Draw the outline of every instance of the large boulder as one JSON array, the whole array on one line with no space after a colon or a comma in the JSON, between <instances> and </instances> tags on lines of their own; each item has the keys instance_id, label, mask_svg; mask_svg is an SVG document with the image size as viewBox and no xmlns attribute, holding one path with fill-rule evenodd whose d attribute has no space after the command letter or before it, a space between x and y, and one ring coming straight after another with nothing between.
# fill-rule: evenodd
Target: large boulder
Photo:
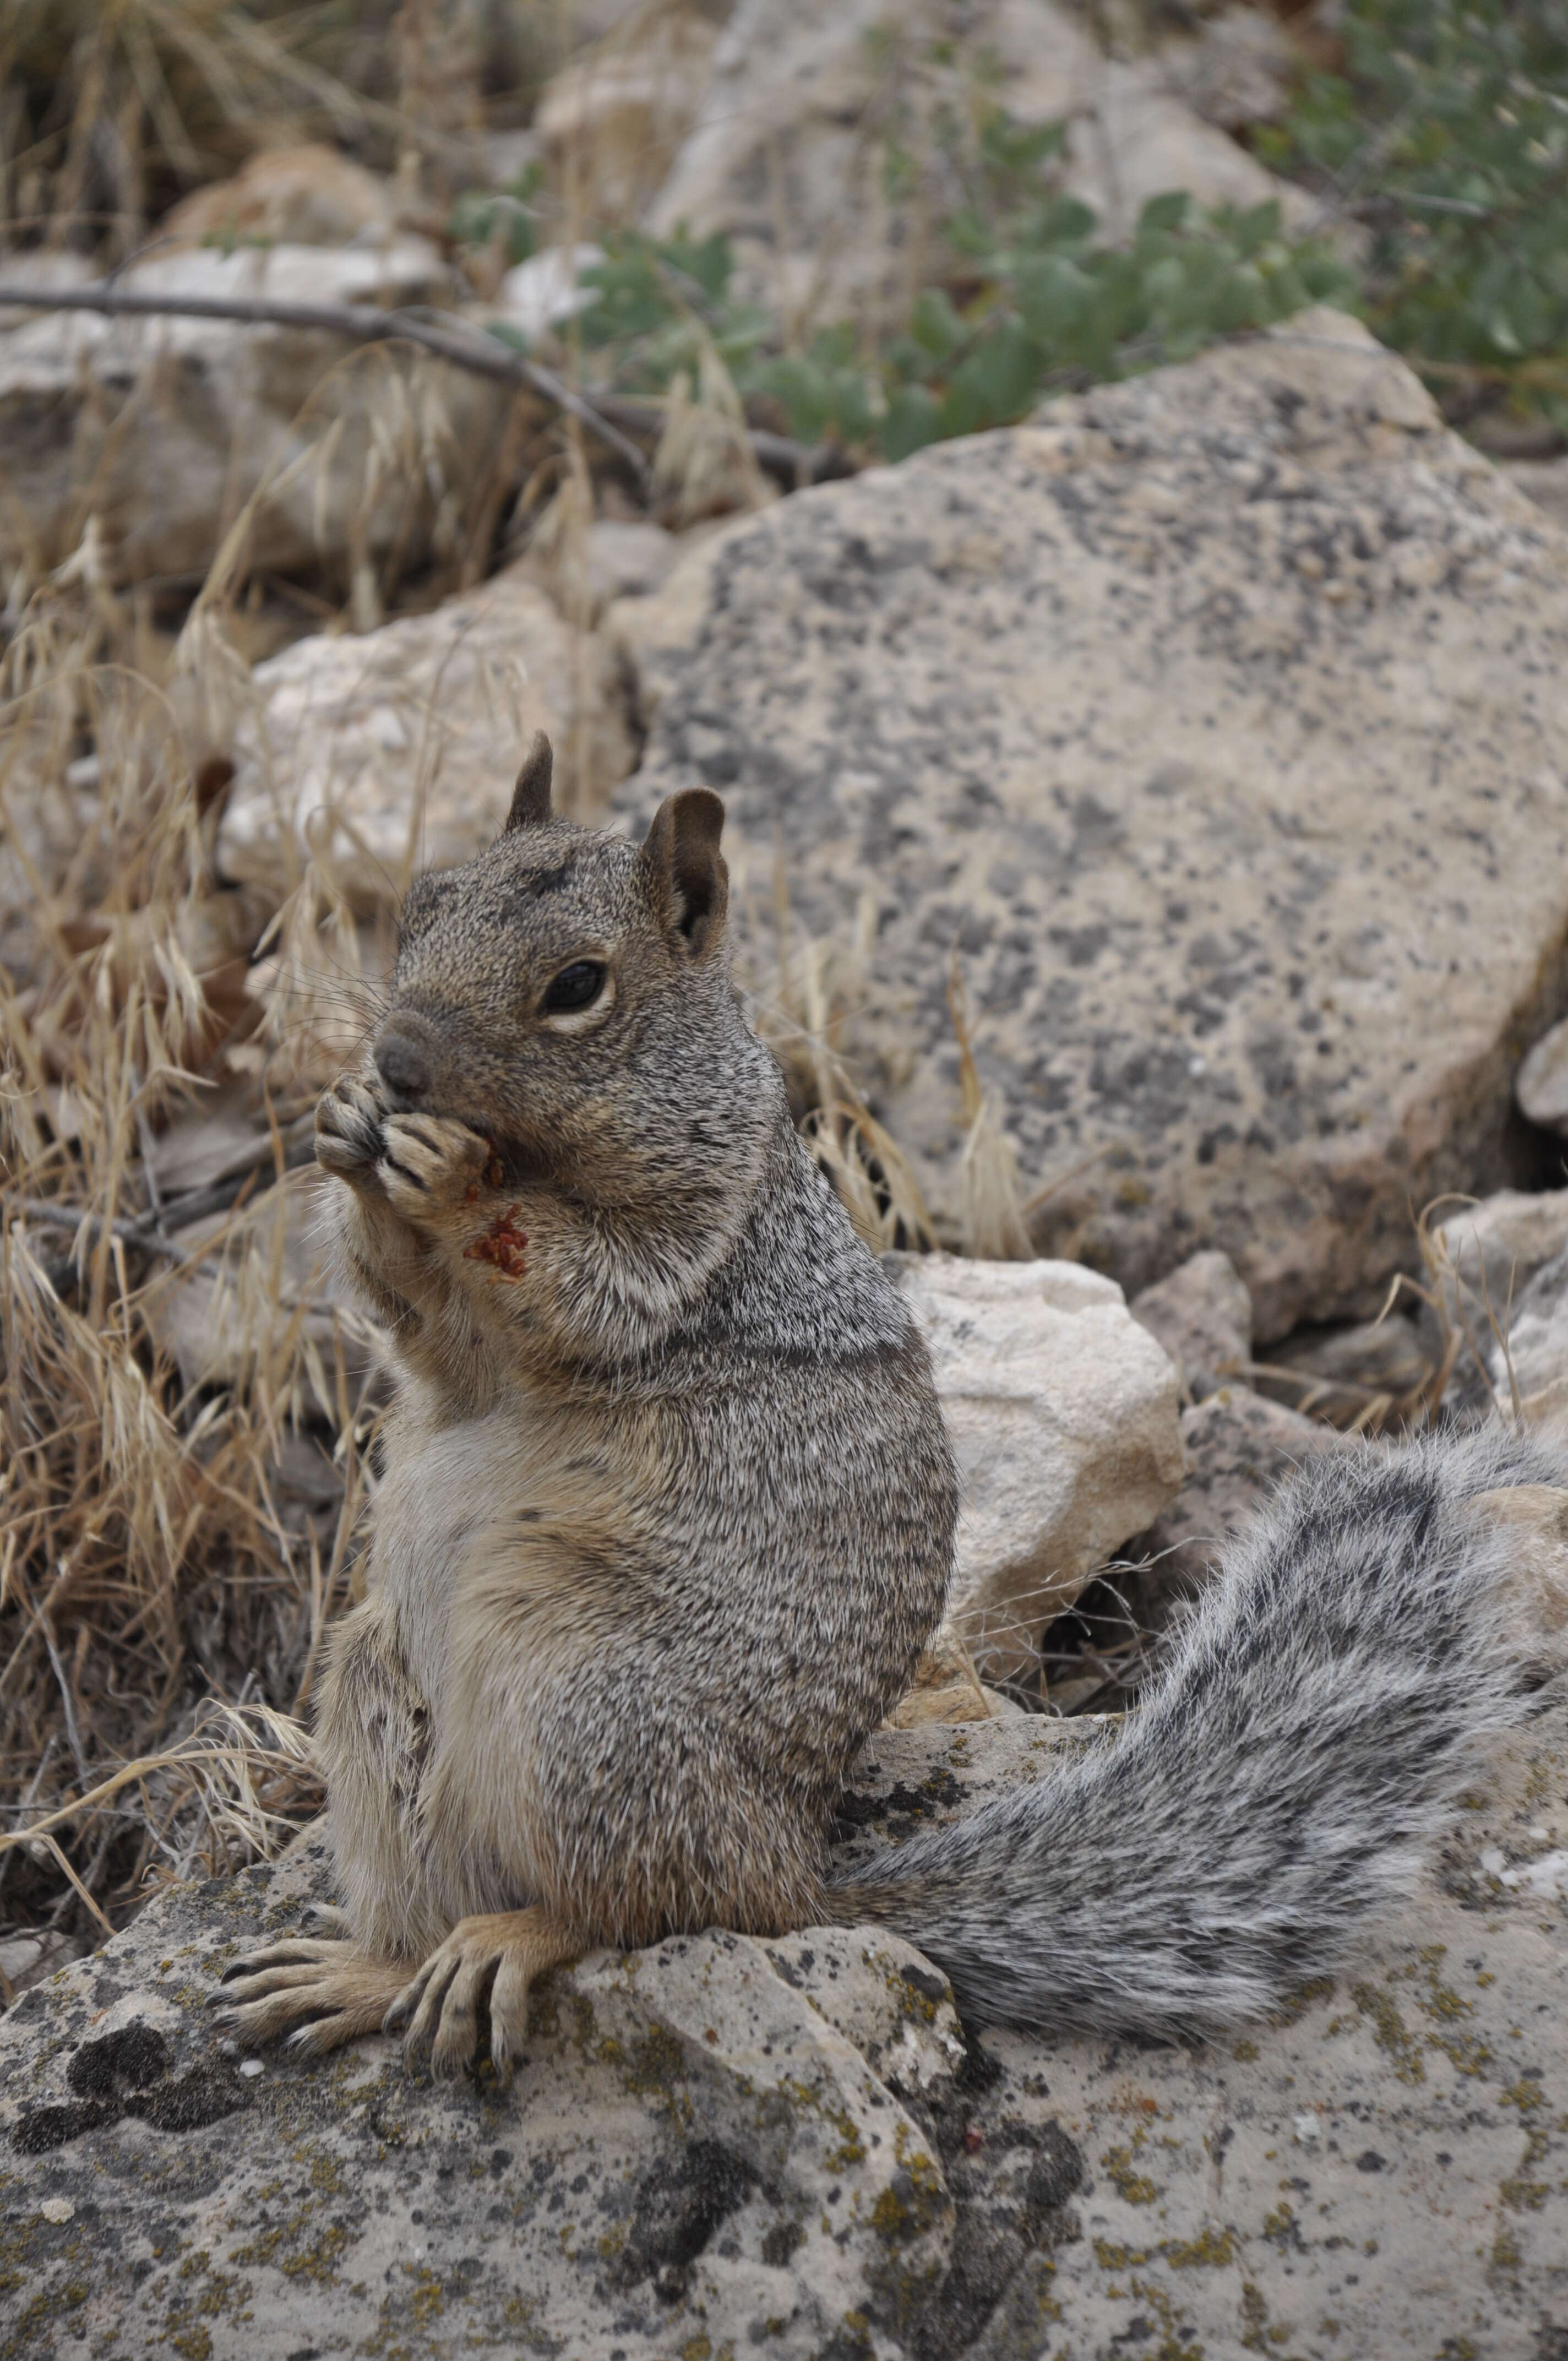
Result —
<instances>
[{"instance_id":1,"label":"large boulder","mask_svg":"<svg viewBox=\"0 0 1568 2361\"><path fill-rule=\"evenodd\" d=\"M612 609L652 734L628 800L642 812L673 787L704 782L725 794L742 879L763 890L779 858L795 910L816 936L870 945L861 1009L845 1035L874 1104L948 1220L960 1204L960 1053L948 1005L951 963L965 972L981 1082L998 1097L1021 1160L1037 1249L1094 1259L1135 1292L1203 1246L1228 1251L1251 1291L1262 1346L1300 1321L1375 1313L1390 1270L1414 1257L1412 1211L1445 1189L1484 1192L1509 1178L1509 1089L1519 1048L1568 1002L1568 541L1445 427L1418 380L1351 319L1321 312L1183 365L1055 404L1030 424L943 445L737 522L683 562L658 597Z\"/></svg>"},{"instance_id":2,"label":"large boulder","mask_svg":"<svg viewBox=\"0 0 1568 2361\"><path fill-rule=\"evenodd\" d=\"M321 2066L225 2045L204 2007L222 1967L257 1937L290 1930L327 1882L318 1844L280 1867L169 1891L100 1953L49 1976L0 2021L0 2147L7 2212L0 2334L19 2361L170 2352L218 2361L378 2350L424 2361L468 2350L713 2361L725 2352L883 2361L1031 2361L1043 2353L1484 2353L1500 2361L1542 2361L1568 2331L1562 2275L1568 1955L1552 1813L1568 1773L1568 1717L1558 1708L1487 1777L1409 1910L1383 1928L1343 1982L1305 1991L1279 2020L1210 2048L1143 2048L1060 2034L962 2036L943 1978L909 1946L868 1929L811 1929L777 1942L707 1934L625 1957L601 1951L541 1986L517 2082L411 2081L392 2042L367 2038ZM1087 1730L1036 1719L877 1734L844 1799L847 1860L1031 1779Z\"/></svg>"}]
</instances>

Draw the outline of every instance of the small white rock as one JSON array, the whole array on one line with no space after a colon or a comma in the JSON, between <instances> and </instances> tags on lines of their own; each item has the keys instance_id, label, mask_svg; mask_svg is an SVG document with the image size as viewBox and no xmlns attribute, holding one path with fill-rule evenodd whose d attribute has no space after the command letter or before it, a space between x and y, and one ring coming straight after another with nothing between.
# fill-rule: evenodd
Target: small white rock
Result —
<instances>
[{"instance_id":1,"label":"small white rock","mask_svg":"<svg viewBox=\"0 0 1568 2361\"><path fill-rule=\"evenodd\" d=\"M888 1256L884 1262L925 1335L960 1474L963 1500L957 1542L957 1574L949 1613L988 1679L1032 1668L1035 1638L1044 1622L1071 1605L1096 1567L1152 1521L1177 1491L1184 1471L1177 1371L1161 1345L1129 1313L1119 1286L1081 1266L1055 1261L991 1261L936 1254Z\"/></svg>"},{"instance_id":2,"label":"small white rock","mask_svg":"<svg viewBox=\"0 0 1568 2361\"><path fill-rule=\"evenodd\" d=\"M237 2070L242 2078L252 2079L258 2077L265 2071L264 2061L253 2058L243 2060Z\"/></svg>"},{"instance_id":3,"label":"small white rock","mask_svg":"<svg viewBox=\"0 0 1568 2361\"><path fill-rule=\"evenodd\" d=\"M1541 1898L1568 1898L1568 1850L1555 1850L1538 1860L1501 1872L1499 1882L1507 1888L1526 1890Z\"/></svg>"},{"instance_id":4,"label":"small white rock","mask_svg":"<svg viewBox=\"0 0 1568 2361\"><path fill-rule=\"evenodd\" d=\"M44 2199L40 2203L39 2210L45 2219L54 2224L62 2224L73 2218L75 2208L74 2202L68 2198L56 2196Z\"/></svg>"},{"instance_id":5,"label":"small white rock","mask_svg":"<svg viewBox=\"0 0 1568 2361\"><path fill-rule=\"evenodd\" d=\"M1311 2114L1304 2114L1295 2117L1293 2125L1294 2137L1297 2143L1305 2146L1314 2145L1321 2136L1321 2125L1318 2115Z\"/></svg>"},{"instance_id":6,"label":"small white rock","mask_svg":"<svg viewBox=\"0 0 1568 2361\"><path fill-rule=\"evenodd\" d=\"M1507 1869L1507 1859L1505 1854L1497 1847L1489 1847L1482 1850L1479 1856L1479 1868L1484 1874L1489 1877L1501 1877Z\"/></svg>"}]
</instances>

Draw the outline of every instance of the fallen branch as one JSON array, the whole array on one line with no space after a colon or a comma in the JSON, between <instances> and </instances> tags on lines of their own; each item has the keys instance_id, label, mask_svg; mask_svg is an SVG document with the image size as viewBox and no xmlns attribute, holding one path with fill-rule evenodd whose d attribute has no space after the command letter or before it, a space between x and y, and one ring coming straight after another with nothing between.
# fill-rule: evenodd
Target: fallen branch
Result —
<instances>
[{"instance_id":1,"label":"fallen branch","mask_svg":"<svg viewBox=\"0 0 1568 2361\"><path fill-rule=\"evenodd\" d=\"M258 298L229 298L166 294L107 285L80 289L39 290L0 285L0 308L44 311L86 311L110 315L190 317L252 325L274 325L332 334L358 343L408 341L469 372L515 385L526 385L588 428L629 464L645 495L652 492L652 476L644 455L611 423L554 373L494 339L453 332L399 311L378 311L367 306L302 303Z\"/></svg>"},{"instance_id":2,"label":"fallen branch","mask_svg":"<svg viewBox=\"0 0 1568 2361\"><path fill-rule=\"evenodd\" d=\"M159 293L112 285L51 290L0 285L0 309L217 320L245 325L275 325L334 335L354 342L406 341L469 373L531 390L578 422L628 465L644 499L652 498L652 475L646 456L630 438L632 433L655 436L663 430L663 413L656 407L598 391L586 397L548 368L497 338L464 327L455 331L402 311L353 305ZM807 446L763 430L750 430L747 437L759 464L791 488L857 473L856 462L834 445Z\"/></svg>"},{"instance_id":3,"label":"fallen branch","mask_svg":"<svg viewBox=\"0 0 1568 2361\"><path fill-rule=\"evenodd\" d=\"M101 1234L105 1230L121 1243L179 1261L190 1259L190 1250L173 1235L197 1221L231 1209L253 1185L260 1170L275 1161L270 1137L260 1137L253 1159L212 1185L163 1202L161 1206L133 1217L118 1216L108 1219L88 1209L21 1197L8 1199L18 1214L38 1224L75 1234L85 1226ZM290 1127L285 1137L284 1171L294 1171L314 1162L313 1118L308 1115Z\"/></svg>"}]
</instances>

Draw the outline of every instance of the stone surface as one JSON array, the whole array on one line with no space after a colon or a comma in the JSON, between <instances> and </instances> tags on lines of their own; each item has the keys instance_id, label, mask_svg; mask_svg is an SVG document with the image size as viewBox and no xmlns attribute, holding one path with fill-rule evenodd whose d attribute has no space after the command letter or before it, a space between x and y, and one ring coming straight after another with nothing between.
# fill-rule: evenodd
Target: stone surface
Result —
<instances>
[{"instance_id":1,"label":"stone surface","mask_svg":"<svg viewBox=\"0 0 1568 2361\"><path fill-rule=\"evenodd\" d=\"M218 841L225 873L288 892L310 851L325 855L356 906L366 912L394 903L416 868L461 862L493 840L505 818L518 766L536 730L546 729L554 742L556 807L592 818L634 758L602 649L579 644L540 588L511 568L468 594L363 635L312 636L256 667L253 704L240 722L234 748L237 769Z\"/></svg>"},{"instance_id":2,"label":"stone surface","mask_svg":"<svg viewBox=\"0 0 1568 2361\"><path fill-rule=\"evenodd\" d=\"M1426 1281L1433 1301L1420 1309L1421 1335L1434 1359L1452 1350L1453 1356L1449 1400L1477 1406L1490 1399L1490 1386L1481 1372L1499 1329L1505 1333L1532 1278L1568 1246L1568 1189L1534 1193L1508 1190L1455 1211L1431 1227Z\"/></svg>"},{"instance_id":3,"label":"stone surface","mask_svg":"<svg viewBox=\"0 0 1568 2361\"><path fill-rule=\"evenodd\" d=\"M1320 312L1255 341L1055 405L1031 425L944 445L737 522L681 564L660 596L614 610L652 733L629 801L641 814L671 788L701 781L725 795L740 873L765 891L778 847L795 909L816 935L869 941L863 1009L844 1037L877 1113L911 1157L938 1214L955 1224L961 1197L959 1058L948 1008L949 961L962 962L981 1082L1000 1098L1026 1185L1057 1184L1033 1219L1038 1248L1087 1256L1136 1290L1201 1246L1228 1250L1251 1290L1262 1345L1312 1319L1375 1315L1391 1269L1415 1261L1411 1210L1448 1188L1484 1193L1510 1179L1508 1119L1517 1048L1563 1011L1568 905L1568 543L1443 425L1416 379L1349 319Z\"/></svg>"},{"instance_id":4,"label":"stone surface","mask_svg":"<svg viewBox=\"0 0 1568 2361\"><path fill-rule=\"evenodd\" d=\"M1174 1602L1201 1589L1225 1540L1241 1529L1280 1482L1308 1459L1339 1444L1332 1428L1237 1384L1229 1384L1183 1411L1180 1429L1187 1470L1179 1492L1146 1531L1126 1545L1115 1579L1127 1591L1129 1610L1142 1628L1162 1629Z\"/></svg>"},{"instance_id":5,"label":"stone surface","mask_svg":"<svg viewBox=\"0 0 1568 2361\"><path fill-rule=\"evenodd\" d=\"M734 2351L916 2361L1157 2353L1417 2356L1471 2350L1486 2361L1550 2361L1567 2332L1568 1911L1552 1862L1568 1836L1568 1716L1555 1708L1487 1771L1412 1905L1336 1984L1303 1993L1281 2021L1212 2048L1155 2049L992 2030L963 2046L942 1979L907 1947L860 1930L811 1930L772 1943L707 1934L624 1959L599 1952L538 1991L525 2063L513 2087L408 2080L392 2043L366 2039L323 2066L227 2053L203 2007L217 1969L261 1931L286 1931L325 1880L319 1856L169 1893L103 1951L52 1976L0 2020L0 2172L5 2216L0 2330L19 2361L173 2352L220 2360L380 2350L421 2361L468 2351L661 2360ZM1031 1778L1085 1731L1034 1719L877 1735L845 1798L846 1860Z\"/></svg>"},{"instance_id":6,"label":"stone surface","mask_svg":"<svg viewBox=\"0 0 1568 2361\"><path fill-rule=\"evenodd\" d=\"M1488 1326L1480 1338L1494 1398L1508 1406L1516 1391L1522 1401L1568 1386L1568 1248L1538 1269L1498 1315L1499 1334Z\"/></svg>"},{"instance_id":7,"label":"stone surface","mask_svg":"<svg viewBox=\"0 0 1568 2361\"><path fill-rule=\"evenodd\" d=\"M1140 1292L1128 1306L1134 1319L1157 1340L1176 1366L1184 1391L1197 1399L1228 1376L1244 1375L1252 1356L1253 1312L1250 1296L1228 1255L1212 1248L1190 1257L1165 1279Z\"/></svg>"},{"instance_id":8,"label":"stone surface","mask_svg":"<svg viewBox=\"0 0 1568 2361\"><path fill-rule=\"evenodd\" d=\"M160 219L154 233L159 247L245 244L313 246L382 245L395 235L399 215L392 184L321 142L259 151L231 179L195 189Z\"/></svg>"},{"instance_id":9,"label":"stone surface","mask_svg":"<svg viewBox=\"0 0 1568 2361\"><path fill-rule=\"evenodd\" d=\"M1532 1122L1554 1132L1568 1134L1568 1020L1552 1027L1530 1049L1519 1066L1515 1086L1516 1097L1522 1113Z\"/></svg>"},{"instance_id":10,"label":"stone surface","mask_svg":"<svg viewBox=\"0 0 1568 2361\"><path fill-rule=\"evenodd\" d=\"M963 1487L951 1618L989 1675L1007 1677L1028 1665L1042 1625L1072 1603L1093 1571L1166 1503L1182 1479L1178 1381L1168 1356L1128 1314L1119 1289L1094 1272L1068 1264L989 1262L932 1255L887 1257L886 1263L925 1334Z\"/></svg>"},{"instance_id":11,"label":"stone surface","mask_svg":"<svg viewBox=\"0 0 1568 2361\"><path fill-rule=\"evenodd\" d=\"M1267 1368L1257 1372L1253 1380L1258 1390L1311 1415L1346 1429L1366 1422L1380 1426L1394 1408L1420 1392L1433 1378L1439 1356L1428 1349L1417 1323L1397 1312L1380 1321L1304 1328L1269 1351Z\"/></svg>"},{"instance_id":12,"label":"stone surface","mask_svg":"<svg viewBox=\"0 0 1568 2361\"><path fill-rule=\"evenodd\" d=\"M261 485L273 487L253 513L249 546L255 566L286 571L328 561L412 567L453 539L501 443L510 399L506 388L435 363L360 354L329 335L203 320L42 316L0 339L0 445L11 495L0 511L0 563L58 566L76 549L90 514L97 520L101 561L118 580L205 576L225 533ZM375 247L282 245L156 254L122 274L123 285L151 293L391 306L449 301L450 277L433 245L406 236ZM389 391L389 373L411 373L409 391Z\"/></svg>"},{"instance_id":13,"label":"stone surface","mask_svg":"<svg viewBox=\"0 0 1568 2361\"><path fill-rule=\"evenodd\" d=\"M554 78L542 96L532 124L557 186L570 192L583 219L596 225L634 222L657 192L702 104L718 27L716 10L684 5L641 9Z\"/></svg>"},{"instance_id":14,"label":"stone surface","mask_svg":"<svg viewBox=\"0 0 1568 2361\"><path fill-rule=\"evenodd\" d=\"M1202 20L1191 39L1168 42L1158 53L1158 66L1167 87L1205 122L1234 134L1277 119L1286 109L1303 59L1279 18L1262 8L1241 5Z\"/></svg>"},{"instance_id":15,"label":"stone surface","mask_svg":"<svg viewBox=\"0 0 1568 2361\"><path fill-rule=\"evenodd\" d=\"M964 102L963 64L981 70L1014 117L1025 123L1068 122L1062 186L1093 207L1114 236L1129 228L1147 197L1185 188L1201 203L1251 205L1276 194L1294 212L1300 192L1283 189L1252 156L1184 103L1162 58L1109 59L1078 14L1041 0L983 0L980 6L929 0L739 0L716 46L703 102L643 219L655 235L725 233L731 240L745 280L796 324L863 316L866 304L906 300L911 251L954 205L952 179L935 169L918 201L890 198L886 168L889 83L900 71L932 106ZM906 189L916 146L905 136L898 148Z\"/></svg>"}]
</instances>

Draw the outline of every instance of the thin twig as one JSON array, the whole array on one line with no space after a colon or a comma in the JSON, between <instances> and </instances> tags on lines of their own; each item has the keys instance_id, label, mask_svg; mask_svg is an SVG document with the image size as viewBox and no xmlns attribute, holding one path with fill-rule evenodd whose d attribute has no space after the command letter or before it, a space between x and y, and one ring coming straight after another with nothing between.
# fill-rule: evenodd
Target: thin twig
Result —
<instances>
[{"instance_id":1,"label":"thin twig","mask_svg":"<svg viewBox=\"0 0 1568 2361\"><path fill-rule=\"evenodd\" d=\"M45 290L0 285L0 307L44 312L82 311L112 315L190 317L253 325L273 325L332 334L354 342L408 341L471 373L532 389L558 408L576 417L628 464L646 498L652 494L652 471L644 456L617 426L555 374L498 339L440 328L404 311L381 311L363 306L159 293L115 286Z\"/></svg>"},{"instance_id":2,"label":"thin twig","mask_svg":"<svg viewBox=\"0 0 1568 2361\"><path fill-rule=\"evenodd\" d=\"M78 1723L74 1696L53 1632L48 1614L35 1608L34 1611L54 1673L61 1699L68 1739L83 1788L91 1783Z\"/></svg>"},{"instance_id":3,"label":"thin twig","mask_svg":"<svg viewBox=\"0 0 1568 2361\"><path fill-rule=\"evenodd\" d=\"M59 1866L81 1900L98 1921L108 1937L112 1938L118 1931L89 1891L53 1834L44 1833L40 1839L54 1857Z\"/></svg>"},{"instance_id":4,"label":"thin twig","mask_svg":"<svg viewBox=\"0 0 1568 2361\"><path fill-rule=\"evenodd\" d=\"M164 1202L160 1209L133 1217L104 1217L89 1210L27 1198L11 1200L16 1213L36 1223L76 1234L84 1225L107 1233L126 1245L181 1260L189 1251L170 1231L178 1232L197 1221L231 1209L254 1180L258 1169L274 1159L270 1138L258 1141L256 1155L244 1167L206 1188ZM284 1170L302 1170L313 1160L313 1133L307 1129L286 1141Z\"/></svg>"},{"instance_id":5,"label":"thin twig","mask_svg":"<svg viewBox=\"0 0 1568 2361\"><path fill-rule=\"evenodd\" d=\"M466 328L455 333L404 310L379 311L367 306L300 303L269 299L165 294L115 286L50 290L0 285L0 307L40 312L82 311L115 315L189 317L320 331L361 343L402 339L419 346L457 368L506 383L528 386L556 407L575 417L628 465L644 499L652 499L652 474L648 459L630 438L635 433L655 437L663 429L664 414L656 405L630 401L601 390L580 395L554 372L498 338ZM806 445L766 430L751 429L746 436L758 463L787 486L831 480L859 472L855 459L835 445Z\"/></svg>"}]
</instances>

